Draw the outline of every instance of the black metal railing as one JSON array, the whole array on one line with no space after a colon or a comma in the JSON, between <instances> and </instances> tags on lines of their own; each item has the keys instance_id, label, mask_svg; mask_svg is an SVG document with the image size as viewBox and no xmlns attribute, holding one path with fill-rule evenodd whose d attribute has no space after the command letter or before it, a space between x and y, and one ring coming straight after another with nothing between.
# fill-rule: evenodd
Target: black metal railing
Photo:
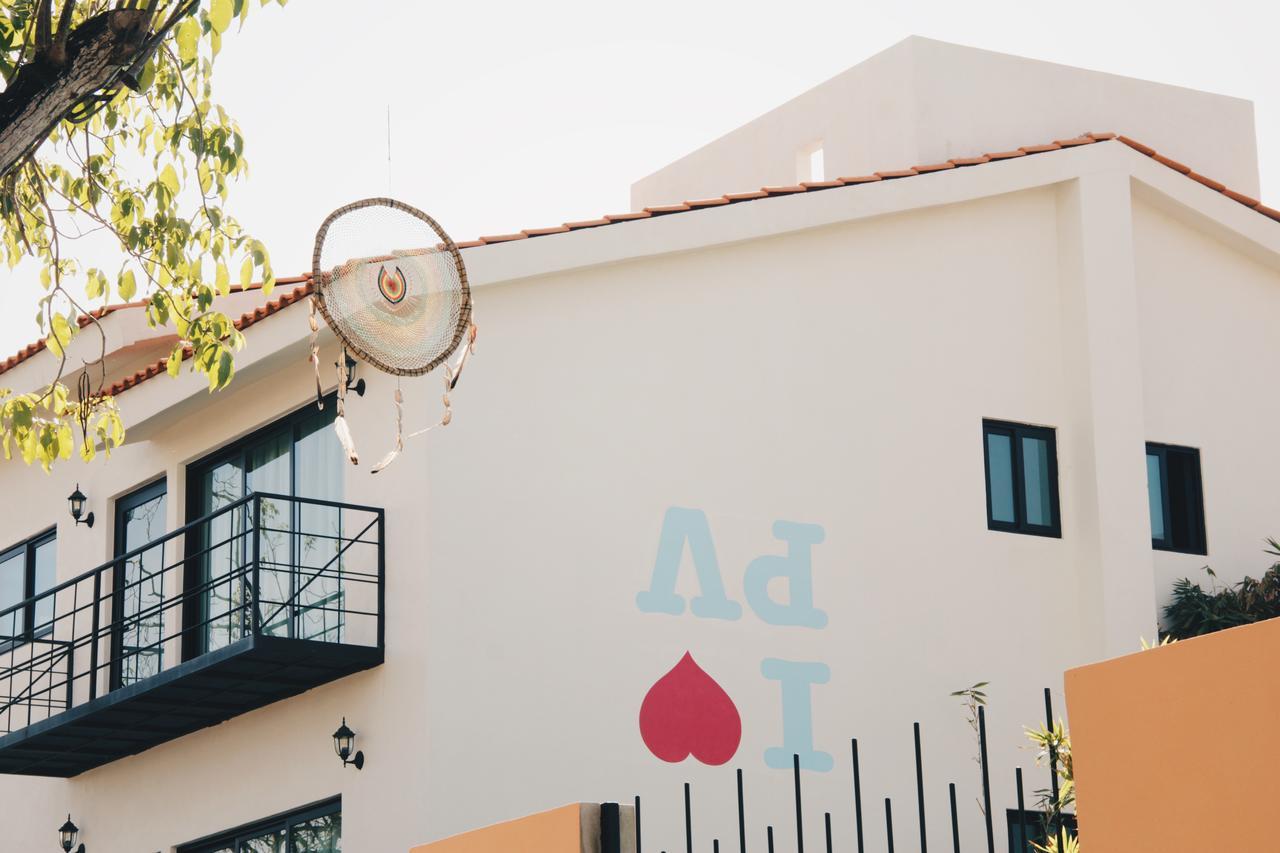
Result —
<instances>
[{"instance_id":1,"label":"black metal railing","mask_svg":"<svg viewBox=\"0 0 1280 853\"><path fill-rule=\"evenodd\" d=\"M1028 804L1022 767L1013 768L1017 809L1005 809L1005 834L1009 853L1032 853L1053 843L1058 851L1066 850L1068 839L1078 837L1076 814L1060 810L1059 753L1051 743L1043 769L1049 777L1049 787L1034 792L1040 802ZM713 834L726 838L723 847L719 837L713 837L709 848L701 836L695 846L691 783L684 782L683 840L668 838L657 844L642 833L641 798L634 796L634 852L652 851L693 853L704 850L746 853L750 850L775 853L775 826L766 824L762 845L758 824L750 819L742 769L736 769L737 827L720 827ZM858 738L850 740L852 839L838 845L833 835L832 812L823 812L824 836L809 849L866 853L872 849L863 830L871 824L876 807L864 815L864 783ZM979 799L983 820L980 851L998 853L988 757L987 708L978 706L977 717L982 786ZM915 792L918 842L908 841L906 848L928 853L929 838L926 816L927 788L924 778L920 723L913 723ZM797 753L792 762L795 820L788 828L779 827L778 847L805 853L806 814L802 792L801 760ZM955 781L947 786L950 836L933 840L954 853L963 850ZM895 853L895 824L892 798L883 798L885 848L888 853ZM1044 688L1045 726L1052 730L1055 722L1050 689ZM784 831L794 832L794 841L781 839ZM900 823L898 833L901 848L905 829ZM837 815L837 821L849 815Z\"/></svg>"},{"instance_id":2,"label":"black metal railing","mask_svg":"<svg viewBox=\"0 0 1280 853\"><path fill-rule=\"evenodd\" d=\"M98 567L0 612L0 735L12 733L116 690L154 678L182 663L254 638L269 637L382 648L384 643L384 512L377 508L275 494L253 493Z\"/></svg>"}]
</instances>

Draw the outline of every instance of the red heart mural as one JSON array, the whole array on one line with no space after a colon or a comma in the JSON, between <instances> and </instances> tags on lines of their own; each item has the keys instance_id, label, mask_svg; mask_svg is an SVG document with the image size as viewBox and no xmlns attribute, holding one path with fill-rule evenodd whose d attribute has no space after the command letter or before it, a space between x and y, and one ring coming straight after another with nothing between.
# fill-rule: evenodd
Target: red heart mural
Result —
<instances>
[{"instance_id":1,"label":"red heart mural","mask_svg":"<svg viewBox=\"0 0 1280 853\"><path fill-rule=\"evenodd\" d=\"M707 765L723 765L733 757L741 741L741 719L735 704L719 684L697 665L687 651L679 662L649 689L640 708L639 725L642 738L651 752L662 761L678 763L690 756Z\"/></svg>"}]
</instances>

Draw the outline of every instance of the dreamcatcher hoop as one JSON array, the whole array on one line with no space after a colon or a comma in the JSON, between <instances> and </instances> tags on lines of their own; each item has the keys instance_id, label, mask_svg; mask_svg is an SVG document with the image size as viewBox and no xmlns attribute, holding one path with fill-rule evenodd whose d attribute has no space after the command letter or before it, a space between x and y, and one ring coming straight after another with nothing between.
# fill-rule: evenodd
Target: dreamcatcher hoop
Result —
<instances>
[{"instance_id":1,"label":"dreamcatcher hoop","mask_svg":"<svg viewBox=\"0 0 1280 853\"><path fill-rule=\"evenodd\" d=\"M443 414L437 422L406 437L410 438L450 424L452 417L450 396L476 343L471 295L464 263L455 243L434 218L414 207L391 198L375 197L353 202L332 212L318 228L313 253L311 313L311 358L316 369L317 403L323 409L322 382L320 377L317 312L322 315L345 351L378 370L397 377L424 375L438 366L444 365ZM334 429L352 465L360 461L345 416L345 393L349 380L345 356L338 361L338 385ZM372 469L372 474L384 469L404 450L404 400L398 380L394 394L396 443L394 449ZM326 246L336 238L330 233L334 223L354 215L336 234L339 248L356 235L361 249L346 255ZM426 247L393 250L389 255L382 247L396 228L410 245ZM381 244L374 255L366 250L374 238ZM462 347L454 364L448 361Z\"/></svg>"},{"instance_id":2,"label":"dreamcatcher hoop","mask_svg":"<svg viewBox=\"0 0 1280 853\"><path fill-rule=\"evenodd\" d=\"M335 210L324 220L317 232L314 246L312 275L315 289L315 300L317 308L345 347L358 358L389 374L415 376L427 373L446 360L457 348L471 326L472 300L464 263L455 243L434 218L417 208L388 197L373 197L351 203ZM325 240L333 222L362 208L384 207L400 211L421 220L435 233L441 242L435 249L447 253L451 258L460 283L461 301L458 319L451 341L437 357L420 367L408 368L387 364L385 360L373 354L343 331L341 322L335 320L326 304L326 292L334 277L333 271L321 269L321 261ZM369 262L393 261L405 255L393 254L360 259ZM430 249L408 250L427 253Z\"/></svg>"}]
</instances>

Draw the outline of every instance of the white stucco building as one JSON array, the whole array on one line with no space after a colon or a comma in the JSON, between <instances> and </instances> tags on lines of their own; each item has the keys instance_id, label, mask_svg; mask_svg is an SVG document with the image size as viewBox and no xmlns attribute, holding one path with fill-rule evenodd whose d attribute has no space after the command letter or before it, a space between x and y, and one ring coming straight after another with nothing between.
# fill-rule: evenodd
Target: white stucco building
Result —
<instances>
[{"instance_id":1,"label":"white stucco building","mask_svg":"<svg viewBox=\"0 0 1280 853\"><path fill-rule=\"evenodd\" d=\"M1043 719L1042 686L1059 691L1064 668L1132 650L1151 637L1173 581L1210 563L1225 582L1263 569L1262 540L1277 531L1280 403L1268 382L1280 356L1280 213L1260 204L1252 105L1241 100L911 38L634 184L632 212L469 242L464 250L482 336L448 429L418 441L384 474L345 465L314 398L304 278L283 283L268 306L256 290L231 296L249 339L231 390L209 396L199 375L168 379L155 364L171 346L128 307L103 317L130 441L106 463L59 465L51 476L17 462L0 465L0 634L0 771L0 788L1 852L51 850L69 812L89 853L220 851L306 823L318 845L340 809L342 850L382 853L567 801L644 798L645 850L684 850L682 782L692 782L697 850L738 849L733 768L745 773L752 849L763 849L766 823L780 828L778 850L793 850L790 756L801 753L812 840L831 811L838 850L852 850L849 738L859 737L867 848L883 849L883 797L893 798L900 849L916 849L912 721L922 722L930 841L950 845L947 783L958 784L965 849L985 849L972 737L951 691L989 680L992 788L1001 851L1016 765L1039 777L1019 732ZM707 738L697 716L723 700L701 688L644 718L645 695L687 653L724 690L739 718L740 738ZM390 378L357 367L370 392L347 402L352 428L368 449L391 445ZM52 374L52 358L36 347L5 363L2 384L34 389ZM317 530L336 535L345 574L300 590L326 545ZM359 772L336 760L330 735L345 716L368 760ZM426 426L440 378L409 381L410 428ZM255 568L289 591L284 600L250 601L242 581ZM118 582L137 590L114 633L108 591ZM78 484L97 523L74 524L65 497ZM290 521L262 534L243 521L253 511Z\"/></svg>"}]
</instances>

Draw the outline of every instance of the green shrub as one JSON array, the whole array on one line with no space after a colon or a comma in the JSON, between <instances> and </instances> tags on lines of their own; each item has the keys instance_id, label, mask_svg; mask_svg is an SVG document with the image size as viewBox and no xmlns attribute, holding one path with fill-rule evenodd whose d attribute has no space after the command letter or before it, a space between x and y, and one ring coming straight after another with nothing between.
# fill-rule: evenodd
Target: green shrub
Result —
<instances>
[{"instance_id":1,"label":"green shrub","mask_svg":"<svg viewBox=\"0 0 1280 853\"><path fill-rule=\"evenodd\" d=\"M1276 562L1258 579L1247 577L1237 584L1219 588L1214 571L1206 566L1204 570L1211 579L1211 588L1206 590L1186 577L1174 583L1172 602L1164 609L1165 623L1164 636L1176 639L1184 639L1280 616L1280 562ZM1280 542L1268 538L1265 553L1280 557Z\"/></svg>"}]
</instances>

